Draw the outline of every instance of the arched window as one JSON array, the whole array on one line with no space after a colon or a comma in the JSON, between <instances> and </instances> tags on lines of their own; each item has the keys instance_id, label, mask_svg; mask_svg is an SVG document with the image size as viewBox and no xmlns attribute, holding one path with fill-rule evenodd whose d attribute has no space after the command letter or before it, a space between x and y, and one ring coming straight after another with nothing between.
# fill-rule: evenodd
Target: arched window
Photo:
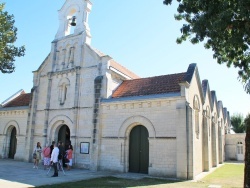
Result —
<instances>
[{"instance_id":1,"label":"arched window","mask_svg":"<svg viewBox=\"0 0 250 188\"><path fill-rule=\"evenodd\" d=\"M196 137L199 138L199 131L200 133L199 126L199 117L200 105L199 100L197 96L195 96L193 102L194 115L194 119L195 127Z\"/></svg>"},{"instance_id":2,"label":"arched window","mask_svg":"<svg viewBox=\"0 0 250 188\"><path fill-rule=\"evenodd\" d=\"M70 84L70 81L66 78L62 78L64 79L61 79L58 86L59 90L59 96L58 94L59 99L58 97L60 104L61 105L63 105L65 102L67 98L68 88Z\"/></svg>"}]
</instances>

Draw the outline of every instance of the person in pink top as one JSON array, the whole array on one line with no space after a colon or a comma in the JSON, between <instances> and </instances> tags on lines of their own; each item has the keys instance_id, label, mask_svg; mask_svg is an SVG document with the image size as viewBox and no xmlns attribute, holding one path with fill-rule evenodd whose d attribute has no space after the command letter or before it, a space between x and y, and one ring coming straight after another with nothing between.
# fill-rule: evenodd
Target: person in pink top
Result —
<instances>
[{"instance_id":1,"label":"person in pink top","mask_svg":"<svg viewBox=\"0 0 250 188\"><path fill-rule=\"evenodd\" d=\"M72 145L69 145L69 147L67 151L66 152L67 158L69 161L67 164L66 162L67 166L67 170L70 170L72 166L72 160L73 150Z\"/></svg>"},{"instance_id":2,"label":"person in pink top","mask_svg":"<svg viewBox=\"0 0 250 188\"><path fill-rule=\"evenodd\" d=\"M44 159L44 169L45 169L49 168L50 164L50 160L51 156L50 155L51 151L50 147L48 143L46 143L46 147L42 149L44 150L42 152Z\"/></svg>"}]
</instances>

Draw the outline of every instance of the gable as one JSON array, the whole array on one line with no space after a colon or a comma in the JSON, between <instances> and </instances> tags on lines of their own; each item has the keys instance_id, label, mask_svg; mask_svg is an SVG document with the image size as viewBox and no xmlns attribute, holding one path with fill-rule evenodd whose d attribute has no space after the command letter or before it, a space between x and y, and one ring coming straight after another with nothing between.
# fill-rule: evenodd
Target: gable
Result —
<instances>
[{"instance_id":1,"label":"gable","mask_svg":"<svg viewBox=\"0 0 250 188\"><path fill-rule=\"evenodd\" d=\"M212 110L215 115L216 112L217 116L218 118L218 104L217 100L216 93L215 91L211 91L212 103Z\"/></svg>"},{"instance_id":2,"label":"gable","mask_svg":"<svg viewBox=\"0 0 250 188\"><path fill-rule=\"evenodd\" d=\"M193 63L189 65L186 76L185 77L185 81L189 83L190 84L189 89L189 96L190 98L188 99L190 104L194 103L193 102L194 96L198 96L200 100L200 104L203 105L204 103L204 96L201 82L199 74L197 65L194 63Z\"/></svg>"},{"instance_id":3,"label":"gable","mask_svg":"<svg viewBox=\"0 0 250 188\"><path fill-rule=\"evenodd\" d=\"M208 80L203 80L202 83L203 94L204 100L204 105L206 102L209 106L210 110L212 110L212 101L210 88Z\"/></svg>"},{"instance_id":4,"label":"gable","mask_svg":"<svg viewBox=\"0 0 250 188\"><path fill-rule=\"evenodd\" d=\"M108 58L109 62L109 67L107 68L113 71L121 73L125 75L131 79L134 79L141 78L133 72L128 69L117 62L109 56L104 54L104 53L97 49L91 47L90 45L86 44L87 48L88 46L89 51L88 51L91 55L97 57L95 58L99 58L99 59L104 57Z\"/></svg>"},{"instance_id":5,"label":"gable","mask_svg":"<svg viewBox=\"0 0 250 188\"><path fill-rule=\"evenodd\" d=\"M39 73L44 72L42 73L47 74L48 71L49 73L49 65L48 67L49 62L50 52L36 71L33 72L41 72Z\"/></svg>"}]
</instances>

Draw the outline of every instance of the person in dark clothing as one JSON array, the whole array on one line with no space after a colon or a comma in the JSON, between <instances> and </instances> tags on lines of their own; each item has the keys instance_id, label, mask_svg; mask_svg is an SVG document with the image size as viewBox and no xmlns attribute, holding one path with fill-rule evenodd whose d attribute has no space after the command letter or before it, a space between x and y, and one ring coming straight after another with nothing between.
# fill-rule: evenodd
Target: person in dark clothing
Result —
<instances>
[{"instance_id":1,"label":"person in dark clothing","mask_svg":"<svg viewBox=\"0 0 250 188\"><path fill-rule=\"evenodd\" d=\"M50 158L51 156L53 148L54 150L55 141L52 141L52 145L50 147Z\"/></svg>"},{"instance_id":2,"label":"person in dark clothing","mask_svg":"<svg viewBox=\"0 0 250 188\"><path fill-rule=\"evenodd\" d=\"M64 158L63 156L65 155L65 149L61 140L60 142L59 140L58 144L59 152L58 159L59 163L63 166L64 164L64 160L63 162ZM61 170L63 169L58 169Z\"/></svg>"},{"instance_id":3,"label":"person in dark clothing","mask_svg":"<svg viewBox=\"0 0 250 188\"><path fill-rule=\"evenodd\" d=\"M58 177L58 170L57 166L58 164L58 160L59 150L56 144L54 144L54 148L51 155L51 164L53 165L54 169L54 175L53 173L52 177Z\"/></svg>"}]
</instances>

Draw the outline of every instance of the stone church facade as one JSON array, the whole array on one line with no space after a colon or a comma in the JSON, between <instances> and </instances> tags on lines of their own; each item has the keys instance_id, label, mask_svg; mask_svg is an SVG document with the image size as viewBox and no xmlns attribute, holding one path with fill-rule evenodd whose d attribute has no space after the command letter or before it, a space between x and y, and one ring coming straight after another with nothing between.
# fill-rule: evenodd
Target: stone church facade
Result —
<instances>
[{"instance_id":1,"label":"stone church facade","mask_svg":"<svg viewBox=\"0 0 250 188\"><path fill-rule=\"evenodd\" d=\"M66 0L59 12L60 26L51 47L51 51L39 68L33 72L33 87L30 94L20 91L2 103L0 110L0 158L12 158L16 160L31 161L33 148L37 142L41 142L43 146L47 143L60 140L67 144L72 143L74 150L74 166L95 170L106 170L124 172L146 173L150 175L188 179L192 179L203 171L208 171L225 160L225 138L230 130L230 118L229 113L221 101L217 101L216 91L211 91L208 80L200 80L197 64L190 64L184 72L167 75L145 78L141 78L115 61L109 56L102 53L91 46L91 36L88 24L88 18L92 5L89 0ZM76 26L71 26L71 22L76 22Z\"/></svg>"}]
</instances>

